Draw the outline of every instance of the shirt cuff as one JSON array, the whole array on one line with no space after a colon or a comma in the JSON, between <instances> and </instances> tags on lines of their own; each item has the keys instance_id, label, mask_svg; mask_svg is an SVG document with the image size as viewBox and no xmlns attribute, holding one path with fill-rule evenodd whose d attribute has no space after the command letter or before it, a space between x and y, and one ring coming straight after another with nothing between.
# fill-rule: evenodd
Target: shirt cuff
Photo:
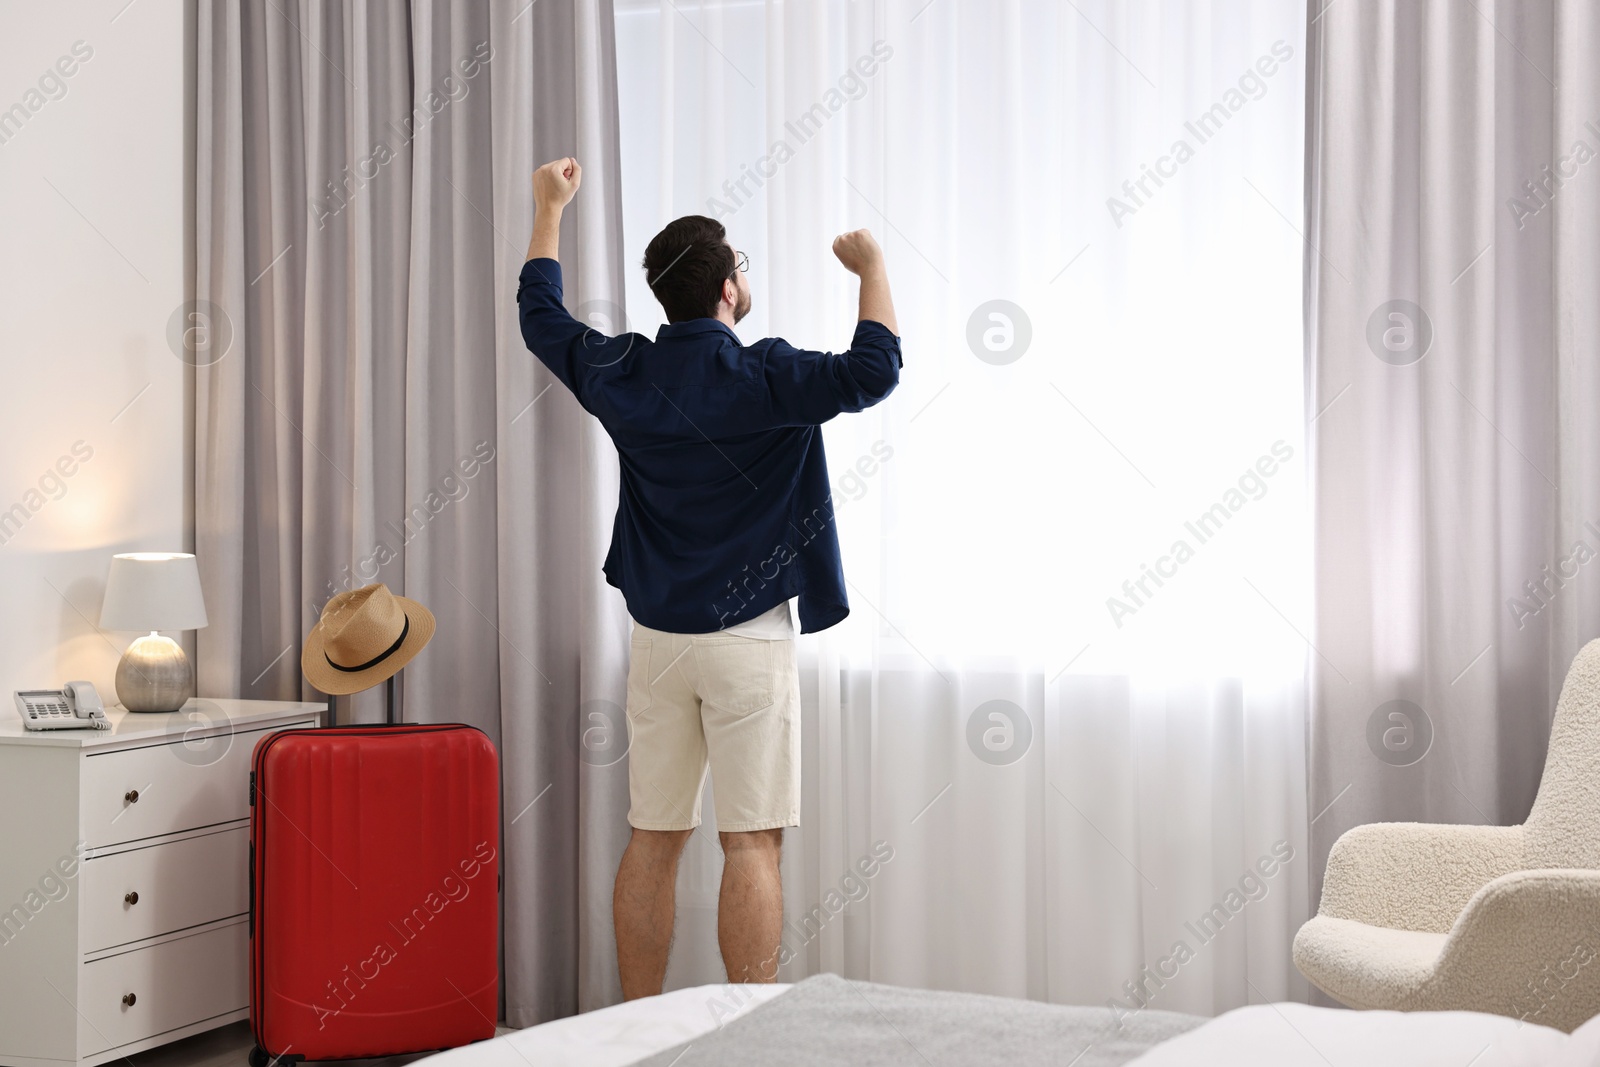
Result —
<instances>
[{"instance_id":1,"label":"shirt cuff","mask_svg":"<svg viewBox=\"0 0 1600 1067\"><path fill-rule=\"evenodd\" d=\"M524 288L534 284L551 284L559 293L563 291L563 281L560 263L554 259L542 257L527 260L521 268L517 293L519 298Z\"/></svg>"},{"instance_id":2,"label":"shirt cuff","mask_svg":"<svg viewBox=\"0 0 1600 1067\"><path fill-rule=\"evenodd\" d=\"M895 356L897 369L904 368L900 345L900 338L887 328L883 323L869 319L861 319L858 323L852 342L852 348L865 341L878 343L887 347L891 347Z\"/></svg>"}]
</instances>

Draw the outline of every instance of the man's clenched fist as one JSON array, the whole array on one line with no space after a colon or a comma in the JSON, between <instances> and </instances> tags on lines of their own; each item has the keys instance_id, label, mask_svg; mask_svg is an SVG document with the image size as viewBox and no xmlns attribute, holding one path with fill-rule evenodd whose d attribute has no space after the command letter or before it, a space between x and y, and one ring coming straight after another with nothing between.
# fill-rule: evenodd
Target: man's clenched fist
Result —
<instances>
[{"instance_id":1,"label":"man's clenched fist","mask_svg":"<svg viewBox=\"0 0 1600 1067\"><path fill-rule=\"evenodd\" d=\"M869 231L864 228L842 234L835 238L832 245L832 250L844 267L858 276L869 270L882 266L882 251Z\"/></svg>"},{"instance_id":2,"label":"man's clenched fist","mask_svg":"<svg viewBox=\"0 0 1600 1067\"><path fill-rule=\"evenodd\" d=\"M533 190L536 207L540 209L560 209L572 200L581 183L581 168L575 159L569 157L550 162L538 168L533 174Z\"/></svg>"}]
</instances>

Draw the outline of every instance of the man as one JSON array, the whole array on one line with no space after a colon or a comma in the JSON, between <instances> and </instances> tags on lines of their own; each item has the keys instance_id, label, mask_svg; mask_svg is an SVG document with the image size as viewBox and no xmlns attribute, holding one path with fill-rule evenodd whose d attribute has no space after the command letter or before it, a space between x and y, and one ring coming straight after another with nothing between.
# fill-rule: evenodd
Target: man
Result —
<instances>
[{"instance_id":1,"label":"man","mask_svg":"<svg viewBox=\"0 0 1600 1067\"><path fill-rule=\"evenodd\" d=\"M566 313L558 255L560 217L582 182L577 160L566 158L541 166L534 175L535 224L517 295L526 345L604 426L620 455L620 498L604 574L623 593L633 621L627 694L631 836L616 877L613 907L622 991L627 999L660 993L671 947L677 860L701 817L700 797L708 768L714 779L716 818L725 859L718 909L718 941L730 982L771 982L775 976L783 916L779 861L782 827L799 825L801 712L789 599L797 597L802 633L825 629L849 614L819 424L883 400L897 384L902 360L882 252L866 229L839 235L831 248L845 268L860 277L859 320L850 350L838 355L801 350L772 337L745 347L732 330L749 309L748 258L732 249L719 222L697 215L675 220L651 241L644 256L645 277L669 319L653 341L636 334L605 338Z\"/></svg>"}]
</instances>

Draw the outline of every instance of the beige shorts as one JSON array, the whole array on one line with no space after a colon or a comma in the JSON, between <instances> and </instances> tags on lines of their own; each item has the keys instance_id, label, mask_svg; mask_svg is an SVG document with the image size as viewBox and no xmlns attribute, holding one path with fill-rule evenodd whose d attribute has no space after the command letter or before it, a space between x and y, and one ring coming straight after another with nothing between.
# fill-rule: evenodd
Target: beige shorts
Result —
<instances>
[{"instance_id":1,"label":"beige shorts","mask_svg":"<svg viewBox=\"0 0 1600 1067\"><path fill-rule=\"evenodd\" d=\"M631 643L627 696L630 826L648 830L685 830L701 824L701 794L708 770L712 774L717 829L722 832L742 832L799 825L800 783L800 697L794 641L751 638L718 633L682 635L655 630L635 623Z\"/></svg>"}]
</instances>

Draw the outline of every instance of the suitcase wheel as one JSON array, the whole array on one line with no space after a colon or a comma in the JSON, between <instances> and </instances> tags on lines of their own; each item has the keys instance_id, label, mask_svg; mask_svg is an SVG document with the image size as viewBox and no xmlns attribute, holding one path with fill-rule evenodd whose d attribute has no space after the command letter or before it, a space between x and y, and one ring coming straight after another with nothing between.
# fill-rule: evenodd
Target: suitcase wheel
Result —
<instances>
[{"instance_id":1,"label":"suitcase wheel","mask_svg":"<svg viewBox=\"0 0 1600 1067\"><path fill-rule=\"evenodd\" d=\"M304 1056L283 1054L277 1057L270 1056L267 1051L258 1045L253 1045L248 1054L249 1067L293 1067L304 1060Z\"/></svg>"}]
</instances>

